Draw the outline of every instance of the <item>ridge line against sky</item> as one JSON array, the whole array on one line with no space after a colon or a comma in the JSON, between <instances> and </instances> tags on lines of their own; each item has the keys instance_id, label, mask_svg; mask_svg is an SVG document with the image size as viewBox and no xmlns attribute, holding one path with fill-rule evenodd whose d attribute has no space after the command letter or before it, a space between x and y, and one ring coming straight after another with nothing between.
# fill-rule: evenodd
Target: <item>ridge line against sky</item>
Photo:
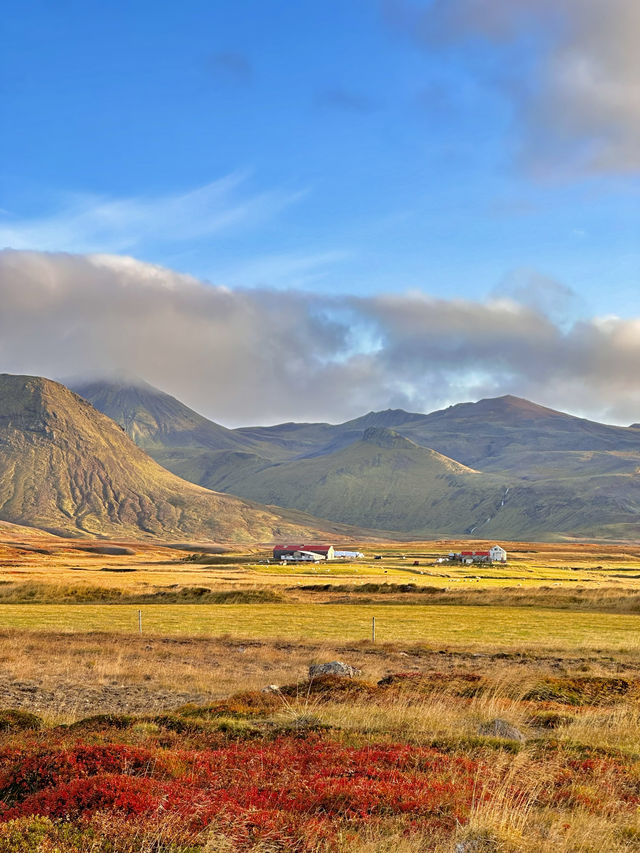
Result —
<instances>
[{"instance_id":1,"label":"ridge line against sky","mask_svg":"<svg viewBox=\"0 0 640 853\"><path fill-rule=\"evenodd\" d=\"M131 370L227 423L307 418L336 420L391 405L430 410L449 402L508 393L622 423L639 420L640 380L636 377L640 308L640 5L634 0L351 0L330 7L314 0L260 4L246 0L186 0L182 3L23 0L3 16L2 78L6 132L0 136L0 244L25 253L4 252L0 264L0 370L47 373L45 341L57 376L78 372L71 362ZM273 401L289 394L287 415ZM303 397L307 387L317 388L315 401Z\"/></svg>"}]
</instances>

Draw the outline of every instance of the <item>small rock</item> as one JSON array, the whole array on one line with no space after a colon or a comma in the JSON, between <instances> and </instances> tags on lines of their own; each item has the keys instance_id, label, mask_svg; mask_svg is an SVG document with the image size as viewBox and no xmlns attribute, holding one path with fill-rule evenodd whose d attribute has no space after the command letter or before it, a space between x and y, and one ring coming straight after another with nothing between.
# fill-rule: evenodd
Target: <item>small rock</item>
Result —
<instances>
[{"instance_id":1,"label":"small rock","mask_svg":"<svg viewBox=\"0 0 640 853\"><path fill-rule=\"evenodd\" d=\"M311 665L309 668L309 678L325 675L336 675L350 677L355 677L362 674L361 670L349 665L343 663L339 661L334 661L323 664Z\"/></svg>"},{"instance_id":2,"label":"small rock","mask_svg":"<svg viewBox=\"0 0 640 853\"><path fill-rule=\"evenodd\" d=\"M483 835L481 838L469 838L465 840L457 842L454 853L497 853L498 846L495 840L488 836Z\"/></svg>"},{"instance_id":3,"label":"small rock","mask_svg":"<svg viewBox=\"0 0 640 853\"><path fill-rule=\"evenodd\" d=\"M280 692L280 688L279 686L274 684L270 684L263 688L261 692L264 693L278 693Z\"/></svg>"},{"instance_id":4,"label":"small rock","mask_svg":"<svg viewBox=\"0 0 640 853\"><path fill-rule=\"evenodd\" d=\"M526 740L525 736L514 726L501 718L497 718L487 723L480 726L478 730L481 735L491 736L522 742Z\"/></svg>"}]
</instances>

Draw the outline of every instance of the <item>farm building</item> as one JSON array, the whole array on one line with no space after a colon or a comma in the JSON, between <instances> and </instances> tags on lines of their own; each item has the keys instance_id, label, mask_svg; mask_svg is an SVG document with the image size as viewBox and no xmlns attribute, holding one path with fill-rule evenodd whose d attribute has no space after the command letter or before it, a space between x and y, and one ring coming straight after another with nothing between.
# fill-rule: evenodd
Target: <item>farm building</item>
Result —
<instances>
[{"instance_id":1,"label":"farm building","mask_svg":"<svg viewBox=\"0 0 640 853\"><path fill-rule=\"evenodd\" d=\"M507 553L501 546L495 545L490 550L467 550L459 552L450 552L448 560L461 562L470 565L476 563L507 562Z\"/></svg>"},{"instance_id":2,"label":"farm building","mask_svg":"<svg viewBox=\"0 0 640 853\"><path fill-rule=\"evenodd\" d=\"M334 558L337 559L349 560L354 559L360 559L364 558L364 554L358 551L338 550L334 550Z\"/></svg>"},{"instance_id":3,"label":"farm building","mask_svg":"<svg viewBox=\"0 0 640 853\"><path fill-rule=\"evenodd\" d=\"M333 560L335 556L335 552L333 546L329 545L308 545L301 544L297 545L275 545L273 551L273 559L279 561L286 557L292 558L297 554L304 552L317 555L319 559Z\"/></svg>"},{"instance_id":4,"label":"farm building","mask_svg":"<svg viewBox=\"0 0 640 853\"><path fill-rule=\"evenodd\" d=\"M315 563L324 561L325 558L319 554L307 551L296 551L290 555L286 554L279 559L283 563L297 563L310 562Z\"/></svg>"},{"instance_id":5,"label":"farm building","mask_svg":"<svg viewBox=\"0 0 640 853\"><path fill-rule=\"evenodd\" d=\"M489 552L491 561L496 562L507 562L507 553L505 549L498 545L494 545Z\"/></svg>"}]
</instances>

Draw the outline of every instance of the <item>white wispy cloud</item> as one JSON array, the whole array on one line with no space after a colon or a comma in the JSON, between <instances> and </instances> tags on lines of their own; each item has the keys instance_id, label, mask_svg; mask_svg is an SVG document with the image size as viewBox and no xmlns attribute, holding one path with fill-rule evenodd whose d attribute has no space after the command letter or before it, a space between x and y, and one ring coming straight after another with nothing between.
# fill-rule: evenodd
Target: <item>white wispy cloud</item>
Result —
<instances>
[{"instance_id":1,"label":"white wispy cloud","mask_svg":"<svg viewBox=\"0 0 640 853\"><path fill-rule=\"evenodd\" d=\"M353 252L346 250L331 250L323 252L281 252L258 256L229 265L216 268L211 276L212 280L221 282L236 287L273 287L290 289L304 288L322 281L330 269L351 257Z\"/></svg>"},{"instance_id":2,"label":"white wispy cloud","mask_svg":"<svg viewBox=\"0 0 640 853\"><path fill-rule=\"evenodd\" d=\"M235 228L249 228L272 220L285 209L305 196L305 191L270 190L252 193L248 186L248 176L244 173L235 173L186 192L164 195L114 198L90 194L67 194L55 210L40 216L16 217L6 213L0 222L0 246L23 250L62 251L86 253L95 252L132 252L149 245L160 244L167 247L225 233Z\"/></svg>"}]
</instances>

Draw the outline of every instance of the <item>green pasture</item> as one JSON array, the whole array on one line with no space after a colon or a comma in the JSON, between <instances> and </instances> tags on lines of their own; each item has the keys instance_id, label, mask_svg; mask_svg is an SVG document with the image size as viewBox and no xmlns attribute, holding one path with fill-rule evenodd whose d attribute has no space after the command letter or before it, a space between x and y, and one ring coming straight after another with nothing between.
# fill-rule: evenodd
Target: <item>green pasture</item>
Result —
<instances>
[{"instance_id":1,"label":"green pasture","mask_svg":"<svg viewBox=\"0 0 640 853\"><path fill-rule=\"evenodd\" d=\"M515 649L556 649L640 652L640 615L634 615L509 607L443 606L282 604L240 605L0 605L0 624L1 628L72 632L110 631L133 634L138 632L138 609L142 610L143 633L158 635L215 636L225 635L250 639L271 638L297 640L357 642L370 639L372 617L376 617L377 641L383 643L423 643L436 646L450 645Z\"/></svg>"},{"instance_id":2,"label":"green pasture","mask_svg":"<svg viewBox=\"0 0 640 853\"><path fill-rule=\"evenodd\" d=\"M299 579L303 582L342 582L347 578L364 583L372 579L394 583L408 583L451 588L457 586L478 585L484 588L499 588L507 586L537 587L547 585L575 587L580 584L595 585L599 584L633 586L640 588L640 566L637 561L613 563L577 565L520 559L511 560L507 565L487 565L464 566L458 563L433 565L433 559L421 559L415 554L403 559L393 554L378 561L365 560L349 562L336 561L284 566L277 563L268 564L249 563L242 566L268 584L269 579L291 578L294 583ZM417 559L419 566L412 565Z\"/></svg>"}]
</instances>

